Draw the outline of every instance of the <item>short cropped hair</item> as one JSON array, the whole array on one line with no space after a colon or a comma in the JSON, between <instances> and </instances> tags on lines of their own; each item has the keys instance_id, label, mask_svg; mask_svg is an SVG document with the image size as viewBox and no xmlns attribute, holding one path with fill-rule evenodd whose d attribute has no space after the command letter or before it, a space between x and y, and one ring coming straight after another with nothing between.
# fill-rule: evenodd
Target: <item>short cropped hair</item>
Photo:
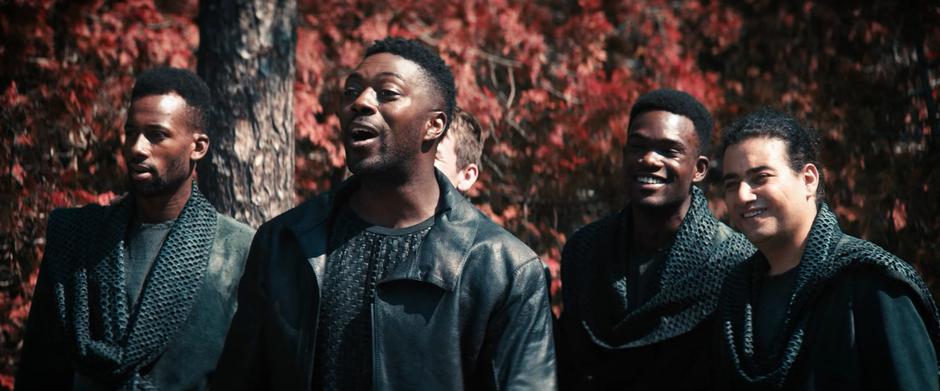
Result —
<instances>
[{"instance_id":1,"label":"short cropped hair","mask_svg":"<svg viewBox=\"0 0 940 391\"><path fill-rule=\"evenodd\" d=\"M137 76L131 95L131 103L146 96L173 94L177 94L186 102L190 109L189 118L192 129L202 131L207 129L212 106L212 97L208 87L199 76L188 70L168 67L156 67L148 70Z\"/></svg>"},{"instance_id":2,"label":"short cropped hair","mask_svg":"<svg viewBox=\"0 0 940 391\"><path fill-rule=\"evenodd\" d=\"M647 93L639 97L631 109L630 118L631 122L643 113L662 110L688 118L693 124L699 140L699 154L708 156L713 122L712 117L708 111L700 102L690 95L684 92L670 89L659 89Z\"/></svg>"},{"instance_id":3,"label":"short cropped hair","mask_svg":"<svg viewBox=\"0 0 940 391\"><path fill-rule=\"evenodd\" d=\"M368 57L380 53L388 53L400 56L417 64L422 68L433 84L444 106L444 112L446 116L445 131L453 121L454 111L456 104L456 88L453 75L450 69L439 55L416 41L397 37L388 37L382 40L376 41L367 48L364 57Z\"/></svg>"},{"instance_id":4,"label":"short cropped hair","mask_svg":"<svg viewBox=\"0 0 940 391\"><path fill-rule=\"evenodd\" d=\"M818 157L818 151L819 139L817 133L812 129L804 126L795 118L791 115L768 108L763 108L737 120L729 127L723 131L720 147L720 156L723 160L727 148L752 138L761 137L781 139L786 145L788 161L791 169L799 173L806 164L812 164L816 166L819 173L819 185L817 189L817 203L822 201L824 195L823 182L823 169Z\"/></svg>"},{"instance_id":5,"label":"short cropped hair","mask_svg":"<svg viewBox=\"0 0 940 391\"><path fill-rule=\"evenodd\" d=\"M453 138L458 169L462 169L471 164L481 165L481 161L486 135L478 121L469 113L456 106L454 120L451 125L448 135Z\"/></svg>"}]
</instances>

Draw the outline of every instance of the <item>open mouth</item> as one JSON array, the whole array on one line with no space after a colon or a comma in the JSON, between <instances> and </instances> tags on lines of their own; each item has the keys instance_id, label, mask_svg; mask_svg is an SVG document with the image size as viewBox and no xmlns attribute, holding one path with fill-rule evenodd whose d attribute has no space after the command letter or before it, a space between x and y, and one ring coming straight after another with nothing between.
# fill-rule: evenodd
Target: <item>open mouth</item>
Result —
<instances>
[{"instance_id":1,"label":"open mouth","mask_svg":"<svg viewBox=\"0 0 940 391\"><path fill-rule=\"evenodd\" d=\"M348 132L348 136L353 143L360 143L368 141L378 136L378 132L372 127L368 125L361 123L352 123Z\"/></svg>"},{"instance_id":2,"label":"open mouth","mask_svg":"<svg viewBox=\"0 0 940 391\"><path fill-rule=\"evenodd\" d=\"M659 185L666 184L666 179L660 177L648 175L639 175L635 177L637 182L643 185Z\"/></svg>"},{"instance_id":3,"label":"open mouth","mask_svg":"<svg viewBox=\"0 0 940 391\"><path fill-rule=\"evenodd\" d=\"M741 216L745 218L752 218L763 214L768 210L765 208L751 208L753 209L749 209L743 213L741 213Z\"/></svg>"}]
</instances>

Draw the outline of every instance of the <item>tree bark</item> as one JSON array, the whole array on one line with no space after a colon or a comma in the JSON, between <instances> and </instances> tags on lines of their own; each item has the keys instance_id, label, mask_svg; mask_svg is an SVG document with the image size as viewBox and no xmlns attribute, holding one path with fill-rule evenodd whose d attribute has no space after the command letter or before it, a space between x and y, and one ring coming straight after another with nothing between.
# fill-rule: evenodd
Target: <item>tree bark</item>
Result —
<instances>
[{"instance_id":1,"label":"tree bark","mask_svg":"<svg viewBox=\"0 0 940 391\"><path fill-rule=\"evenodd\" d=\"M295 76L296 0L201 0L199 17L200 44L197 55L198 73L207 83L213 95L215 106L209 128L210 154L199 163L199 184L202 191L218 210L254 227L293 206L294 142L293 85Z\"/></svg>"}]
</instances>

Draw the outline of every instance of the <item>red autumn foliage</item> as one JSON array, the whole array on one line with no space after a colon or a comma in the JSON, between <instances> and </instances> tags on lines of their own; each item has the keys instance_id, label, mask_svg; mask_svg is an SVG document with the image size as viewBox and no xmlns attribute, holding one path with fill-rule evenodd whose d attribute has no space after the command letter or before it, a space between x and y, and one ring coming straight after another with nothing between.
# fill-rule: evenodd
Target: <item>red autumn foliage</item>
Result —
<instances>
[{"instance_id":1,"label":"red autumn foliage","mask_svg":"<svg viewBox=\"0 0 940 391\"><path fill-rule=\"evenodd\" d=\"M560 248L574 228L622 206L619 150L625 139L630 105L639 95L658 86L687 90L714 112L720 126L760 105L774 105L809 121L823 133L828 198L850 233L870 239L917 265L934 287L940 268L932 259L940 248L940 190L937 100L940 96L940 5L904 6L881 0L836 7L799 0L782 5L762 0L747 2L638 0L632 1L450 2L446 4L424 0L358 1L299 1L295 96L296 138L296 188L298 200L328 189L343 176L344 162L336 113L342 76L358 62L366 44L390 34L412 37L437 47L454 72L458 86L458 104L476 115L493 136L487 146L481 181L470 195L479 207L538 251L553 272L552 292L557 294ZM119 138L134 73L156 64L195 68L193 53L198 44L194 1L176 2L146 0L61 2L46 0L19 0L0 4L0 124L3 128L0 160L0 310L0 388L10 388L42 250L46 217L53 208L109 201L124 190ZM713 209L720 215L725 211L716 186L710 186Z\"/></svg>"}]
</instances>

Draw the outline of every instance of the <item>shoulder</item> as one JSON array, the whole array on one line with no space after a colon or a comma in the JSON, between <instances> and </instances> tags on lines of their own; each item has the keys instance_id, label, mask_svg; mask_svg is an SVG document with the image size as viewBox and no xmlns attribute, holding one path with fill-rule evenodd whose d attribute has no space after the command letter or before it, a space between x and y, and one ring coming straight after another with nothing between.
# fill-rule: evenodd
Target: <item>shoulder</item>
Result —
<instances>
[{"instance_id":1,"label":"shoulder","mask_svg":"<svg viewBox=\"0 0 940 391\"><path fill-rule=\"evenodd\" d=\"M614 213L592 222L576 230L566 244L573 244L592 243L598 241L619 229L622 219L622 213Z\"/></svg>"},{"instance_id":2,"label":"shoulder","mask_svg":"<svg viewBox=\"0 0 940 391\"><path fill-rule=\"evenodd\" d=\"M619 231L622 220L622 213L616 213L604 217L588 224L575 231L565 243L563 251L563 266L565 261L570 263L572 258L579 258L601 247L612 245L610 238L616 236Z\"/></svg>"},{"instance_id":3,"label":"shoulder","mask_svg":"<svg viewBox=\"0 0 940 391\"><path fill-rule=\"evenodd\" d=\"M471 257L476 252L481 252L505 261L511 268L516 269L533 261L538 261L537 254L517 237L491 220L480 211L475 210L473 219L477 221L477 231L471 249Z\"/></svg>"},{"instance_id":4,"label":"shoulder","mask_svg":"<svg viewBox=\"0 0 940 391\"><path fill-rule=\"evenodd\" d=\"M896 280L912 286L926 286L917 270L910 264L875 244L871 242L848 235L843 235L835 249L834 258L841 275L848 275L868 281L884 280Z\"/></svg>"},{"instance_id":5,"label":"shoulder","mask_svg":"<svg viewBox=\"0 0 940 391\"><path fill-rule=\"evenodd\" d=\"M756 248L740 233L723 223L719 221L714 238L716 253L716 259L721 262L733 264L732 265L740 263L752 257L756 252Z\"/></svg>"},{"instance_id":6,"label":"shoulder","mask_svg":"<svg viewBox=\"0 0 940 391\"><path fill-rule=\"evenodd\" d=\"M315 196L271 219L261 225L258 229L257 236L262 237L267 237L286 228L300 224L315 224L325 219L329 212L329 208L333 197L333 191L328 191Z\"/></svg>"},{"instance_id":7,"label":"shoulder","mask_svg":"<svg viewBox=\"0 0 940 391\"><path fill-rule=\"evenodd\" d=\"M77 239L84 235L93 234L96 230L117 207L113 205L105 206L94 204L73 208L60 208L53 210L50 214L47 225L47 246L60 240Z\"/></svg>"},{"instance_id":8,"label":"shoulder","mask_svg":"<svg viewBox=\"0 0 940 391\"><path fill-rule=\"evenodd\" d=\"M218 229L217 237L221 240L237 245L242 244L245 246L249 246L255 231L255 230L249 226L221 213L217 213L218 219Z\"/></svg>"}]
</instances>

